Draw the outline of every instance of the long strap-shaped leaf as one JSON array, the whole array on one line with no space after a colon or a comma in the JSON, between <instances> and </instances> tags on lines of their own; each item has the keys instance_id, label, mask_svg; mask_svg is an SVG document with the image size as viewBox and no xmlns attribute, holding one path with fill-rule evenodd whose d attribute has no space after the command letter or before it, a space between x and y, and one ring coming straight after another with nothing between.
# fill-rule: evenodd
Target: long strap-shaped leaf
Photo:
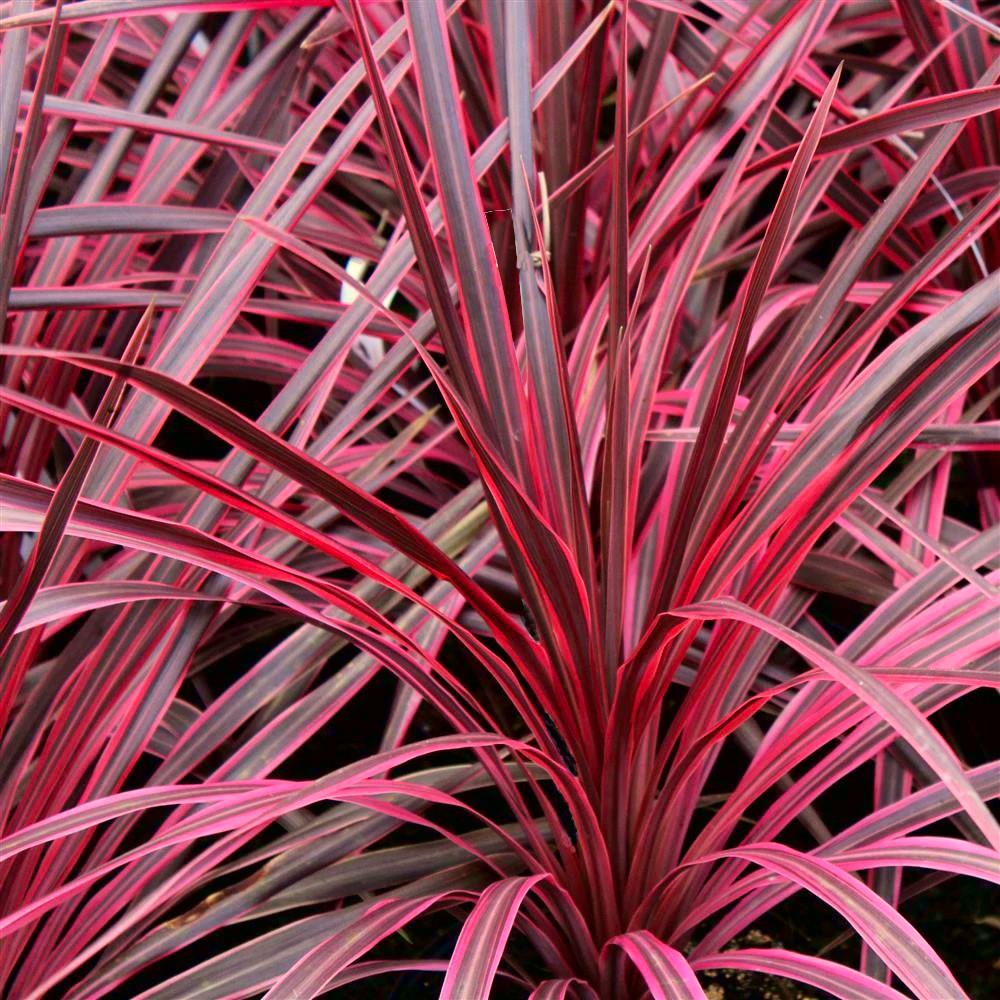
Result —
<instances>
[{"instance_id":1,"label":"long strap-shaped leaf","mask_svg":"<svg viewBox=\"0 0 1000 1000\"><path fill-rule=\"evenodd\" d=\"M882 809L865 818L829 840L815 853L827 858L873 843L898 838L912 830L922 828L953 815L957 809L954 796L939 782ZM731 940L752 923L756 916L771 909L794 892L796 887L768 884L761 878L760 887L747 894L736 905L730 905L739 895L716 890L711 884L705 895L705 901L690 911L678 929L681 934L704 920L713 919L713 930L695 949L696 954L707 954ZM996 798L1000 793L1000 762L968 771L968 779L985 798Z\"/></svg>"},{"instance_id":2,"label":"long strap-shaped leaf","mask_svg":"<svg viewBox=\"0 0 1000 1000\"><path fill-rule=\"evenodd\" d=\"M15 163L9 198L0 224L0 331L5 330L10 290L13 283L18 257L22 250L22 239L29 226L33 207L26 195L41 134L43 120L42 110L45 93L51 88L59 68L60 56L65 34L61 21L62 0L57 0L52 13L53 20L52 27L45 49L37 83L31 98ZM5 177L0 179L0 186L6 188Z\"/></svg>"},{"instance_id":3,"label":"long strap-shaped leaf","mask_svg":"<svg viewBox=\"0 0 1000 1000\"><path fill-rule=\"evenodd\" d=\"M778 844L759 844L732 850L726 855L740 857L758 864L798 884L834 907L858 932L868 944L921 1000L962 1000L967 996L945 965L919 933L889 905L857 878L847 874L831 863Z\"/></svg>"},{"instance_id":4,"label":"long strap-shaped leaf","mask_svg":"<svg viewBox=\"0 0 1000 1000\"><path fill-rule=\"evenodd\" d=\"M218 12L276 8L291 8L316 5L316 0L79 0L67 5L61 19L65 23L137 16L146 13L208 10ZM16 15L0 20L0 32L15 27L45 24L53 20L53 10L49 8Z\"/></svg>"},{"instance_id":5,"label":"long strap-shaped leaf","mask_svg":"<svg viewBox=\"0 0 1000 1000\"><path fill-rule=\"evenodd\" d=\"M783 641L818 668L826 671L873 711L887 721L900 736L910 744L952 792L994 847L1000 850L1000 826L970 783L954 753L941 736L912 705L868 672L771 618L733 599L721 598L676 610L672 613L681 618L726 619L752 625Z\"/></svg>"},{"instance_id":6,"label":"long strap-shaped leaf","mask_svg":"<svg viewBox=\"0 0 1000 1000\"><path fill-rule=\"evenodd\" d=\"M324 940L301 958L286 975L277 981L265 995L264 1000L287 1000L294 997L303 1000L320 995L333 977L355 960L439 901L438 896L420 899L392 900L377 903L350 925L339 930L332 939Z\"/></svg>"},{"instance_id":7,"label":"long strap-shaped leaf","mask_svg":"<svg viewBox=\"0 0 1000 1000\"><path fill-rule=\"evenodd\" d=\"M426 0L406 6L417 78L427 125L432 162L443 209L443 215L457 272L459 292L469 328L473 362L492 417L492 428L510 466L527 482L528 459L525 432L525 405L500 278L473 171L466 136L462 126L463 110L447 35L445 11L441 0Z\"/></svg>"},{"instance_id":8,"label":"long strap-shaped leaf","mask_svg":"<svg viewBox=\"0 0 1000 1000\"><path fill-rule=\"evenodd\" d=\"M621 652L628 565L631 553L634 510L633 476L628 449L631 401L631 379L628 286L629 225L628 212L628 29L628 5L626 0L622 13L622 35L619 49L612 200L608 320L606 347L606 426L600 488L602 659L607 696L610 701Z\"/></svg>"},{"instance_id":9,"label":"long strap-shaped leaf","mask_svg":"<svg viewBox=\"0 0 1000 1000\"><path fill-rule=\"evenodd\" d=\"M529 1000L568 1000L581 992L587 1000L597 1000L597 995L590 985L578 979L555 979L542 981L531 993Z\"/></svg>"},{"instance_id":10,"label":"long strap-shaped leaf","mask_svg":"<svg viewBox=\"0 0 1000 1000\"><path fill-rule=\"evenodd\" d=\"M728 950L693 961L697 969L737 969L784 977L816 987L844 1000L905 1000L904 995L891 987L872 978L838 963L781 949L751 949Z\"/></svg>"},{"instance_id":11,"label":"long strap-shaped leaf","mask_svg":"<svg viewBox=\"0 0 1000 1000\"><path fill-rule=\"evenodd\" d=\"M525 897L546 875L507 879L490 886L483 892L464 924L447 970L440 996L442 1000L466 1000L489 997L493 980L519 909Z\"/></svg>"},{"instance_id":12,"label":"long strap-shaped leaf","mask_svg":"<svg viewBox=\"0 0 1000 1000\"><path fill-rule=\"evenodd\" d=\"M23 851L133 812L186 802L213 803L246 796L248 801L252 801L256 793L269 790L292 790L295 783L268 779L256 781L208 782L197 785L179 785L152 787L123 792L81 805L20 830L15 834L0 841L0 862L4 862Z\"/></svg>"},{"instance_id":13,"label":"long strap-shaped leaf","mask_svg":"<svg viewBox=\"0 0 1000 1000\"><path fill-rule=\"evenodd\" d=\"M475 406L478 399L476 379L470 379L474 366L460 318L451 299L448 278L437 250L432 229L405 146L401 130L394 114L362 19L361 8L356 0L352 0L351 9L372 93L388 148L390 162L425 285L430 305L438 325L438 331L452 367L455 379L466 398Z\"/></svg>"},{"instance_id":14,"label":"long strap-shaped leaf","mask_svg":"<svg viewBox=\"0 0 1000 1000\"><path fill-rule=\"evenodd\" d=\"M651 416L653 397L664 362L670 360L680 333L679 315L696 270L730 207L751 156L771 117L771 112L794 65L794 59L783 69L776 83L770 82L755 100L764 100L753 119L748 122L745 134L701 210L694 215L689 231L676 258L671 264L649 313L657 319L648 323L639 350L644 362L635 373L634 405L636 410L631 429L630 452L632 463L640 461L644 435ZM678 516L679 510L674 508L655 518L646 543L648 559L658 565L659 589L676 574L668 562L679 562L683 554L683 546L672 544L672 533L668 529L669 523ZM685 454L685 449L675 449L669 479L677 475ZM661 506L666 506L673 490L663 490ZM700 174L696 168L693 176L684 180L684 184L693 184ZM703 162L699 156L680 158L685 163L689 159L696 163ZM814 10L814 17L826 16L818 5ZM656 585L649 579L642 590Z\"/></svg>"},{"instance_id":15,"label":"long strap-shaped leaf","mask_svg":"<svg viewBox=\"0 0 1000 1000\"><path fill-rule=\"evenodd\" d=\"M84 486L99 449L98 440L87 437L74 455L66 472L53 495L52 501L26 569L13 593L0 611L0 663L7 651L18 625L44 580ZM11 657L8 661L14 674L5 673L0 701L0 733L4 725L19 690L27 664L19 664L19 658ZM113 421L127 383L120 375L113 375L95 415L95 422L101 427ZM123 355L123 362L130 365L137 360L152 319L153 310L151 305L141 318Z\"/></svg>"},{"instance_id":16,"label":"long strap-shaped leaf","mask_svg":"<svg viewBox=\"0 0 1000 1000\"><path fill-rule=\"evenodd\" d=\"M261 791L248 793L206 808L188 819L125 853L62 884L53 891L31 901L17 910L0 918L0 936L36 921L48 911L119 868L123 868L138 859L172 846L186 844L201 837L248 829L255 825L272 822L285 813L328 799L353 799L359 783L384 771L440 749L473 749L497 746L515 746L516 741L481 734L467 733L461 736L433 739L398 750L376 755L337 770L316 781L299 783L292 791L285 790L283 782L261 783ZM522 745L520 749L533 759L541 759L536 751ZM73 969L70 965L62 970L63 975ZM99 821L91 816L89 825ZM549 877L545 873L535 879Z\"/></svg>"},{"instance_id":17,"label":"long strap-shaped leaf","mask_svg":"<svg viewBox=\"0 0 1000 1000\"><path fill-rule=\"evenodd\" d=\"M585 642L590 631L586 594L567 547L519 488L511 473L478 433L471 417L445 376L422 347L418 349L478 461L486 492L492 501L498 525L506 540L508 555L522 566L520 584L535 605L545 611L538 624L551 651L554 665L564 671L563 694L572 711L561 715L563 725L584 725L594 713L593 703L587 698L587 678L580 668L591 662ZM543 564L547 569L545 577L538 570Z\"/></svg>"},{"instance_id":18,"label":"long strap-shaped leaf","mask_svg":"<svg viewBox=\"0 0 1000 1000\"><path fill-rule=\"evenodd\" d=\"M796 154L772 213L758 254L746 280L738 316L724 348L718 375L712 387L700 430L689 462L681 496L682 511L677 520L672 543L681 553L687 545L697 545L698 538L687 538L693 506L698 504L718 458L719 450L732 417L735 400L743 374L751 329L783 252L785 242L793 228L796 203L802 190L840 79L839 66L827 87ZM662 580L672 580L674 573L670 572Z\"/></svg>"},{"instance_id":19,"label":"long strap-shaped leaf","mask_svg":"<svg viewBox=\"0 0 1000 1000\"><path fill-rule=\"evenodd\" d=\"M913 836L882 841L872 846L858 848L829 855L840 867L855 869L911 866L975 877L1000 885L1000 854L981 845L970 843L954 838L926 836Z\"/></svg>"},{"instance_id":20,"label":"long strap-shaped leaf","mask_svg":"<svg viewBox=\"0 0 1000 1000\"><path fill-rule=\"evenodd\" d=\"M578 435L571 401L569 380L553 297L555 290L548 263L548 249L540 235L532 204L536 174L532 142L530 58L524 39L529 36L528 5L513 2L505 6L505 63L510 124L512 216L526 351L534 391L533 432L538 436L539 474L551 487L540 490L554 523L574 550L584 580L592 579L590 537ZM530 250L533 234L547 295L544 302Z\"/></svg>"},{"instance_id":21,"label":"long strap-shaped leaf","mask_svg":"<svg viewBox=\"0 0 1000 1000\"><path fill-rule=\"evenodd\" d=\"M447 279L434 244L433 233L404 148L401 134L382 84L380 74L361 19L360 8L356 2L352 4L356 31L361 42L372 89L389 143L394 173L402 195L407 218L442 336L448 350L451 369L458 382L462 397L477 416L480 429L494 439L516 476L510 487L515 489L518 478L515 470L524 467L522 454L515 446L504 446L504 437L498 432L498 425L508 429L514 413L508 409L492 410L483 406L480 399L483 388L490 399L491 367L483 360L484 346L467 338L451 302ZM500 336L510 348L510 357L504 362L494 359L496 364L507 364L506 373L495 378L505 385L516 380L510 377L518 371L510 340L509 328L505 333L494 330L488 335L494 341ZM586 610L578 614L575 605L558 617L564 627L587 619ZM571 655L558 657L568 662L586 662L588 658L578 645ZM446 223L451 227L447 186L442 192ZM533 520L529 513L519 524L523 533ZM536 525L540 534L548 539L548 532L540 525ZM474 225L469 218L462 217L462 226ZM564 578L572 580L576 575L571 569ZM523 435L515 434L516 439L523 440ZM470 173L467 163L464 173ZM526 483L522 475L518 482Z\"/></svg>"},{"instance_id":22,"label":"long strap-shaped leaf","mask_svg":"<svg viewBox=\"0 0 1000 1000\"><path fill-rule=\"evenodd\" d=\"M873 114L859 121L832 129L823 135L816 150L816 156L820 157L899 134L956 122L965 118L988 114L1000 108L1000 86L986 86L923 99ZM759 159L746 171L749 177L759 173L790 162L796 153L796 146L788 146Z\"/></svg>"},{"instance_id":23,"label":"long strap-shaped leaf","mask_svg":"<svg viewBox=\"0 0 1000 1000\"><path fill-rule=\"evenodd\" d=\"M616 937L608 943L624 950L640 972L654 1000L708 1000L688 962L680 952L659 940L649 930L638 930Z\"/></svg>"},{"instance_id":24,"label":"long strap-shaped leaf","mask_svg":"<svg viewBox=\"0 0 1000 1000\"><path fill-rule=\"evenodd\" d=\"M39 590L31 606L25 613L16 629L18 634L43 625L48 625L95 610L122 604L148 600L191 602L218 602L223 599L199 591L150 582L129 580L107 580L107 581L59 584Z\"/></svg>"}]
</instances>

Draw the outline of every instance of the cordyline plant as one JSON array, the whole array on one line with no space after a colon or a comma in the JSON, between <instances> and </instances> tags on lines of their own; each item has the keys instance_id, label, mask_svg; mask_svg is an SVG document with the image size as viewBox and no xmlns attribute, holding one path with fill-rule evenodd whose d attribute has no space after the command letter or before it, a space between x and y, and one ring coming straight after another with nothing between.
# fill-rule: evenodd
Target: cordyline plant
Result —
<instances>
[{"instance_id":1,"label":"cordyline plant","mask_svg":"<svg viewBox=\"0 0 1000 1000\"><path fill-rule=\"evenodd\" d=\"M1000 51L987 0L474 0L320 4L255 0L0 2L0 316L1 582L0 981L9 1000L432 995L587 1000L756 996L958 999L970 988L907 916L910 898L953 877L1000 881L999 768L962 724L996 706L1000 529L997 351L1000 346Z\"/></svg>"}]
</instances>

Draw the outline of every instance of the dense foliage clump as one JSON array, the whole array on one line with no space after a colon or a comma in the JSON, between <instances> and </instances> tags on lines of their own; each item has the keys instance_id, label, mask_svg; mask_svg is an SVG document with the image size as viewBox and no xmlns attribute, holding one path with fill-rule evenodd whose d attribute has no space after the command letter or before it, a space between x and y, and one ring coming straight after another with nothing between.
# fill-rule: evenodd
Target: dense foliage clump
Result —
<instances>
[{"instance_id":1,"label":"dense foliage clump","mask_svg":"<svg viewBox=\"0 0 1000 1000\"><path fill-rule=\"evenodd\" d=\"M920 907L930 894L1000 881L999 765L988 737L999 684L1000 420L1000 153L997 6L984 0L337 0L7 0L0 14L0 993L11 1000L298 1000L321 995L604 1000L750 997L955 1000L990 988ZM982 919L966 936L973 952L993 933Z\"/></svg>"}]
</instances>

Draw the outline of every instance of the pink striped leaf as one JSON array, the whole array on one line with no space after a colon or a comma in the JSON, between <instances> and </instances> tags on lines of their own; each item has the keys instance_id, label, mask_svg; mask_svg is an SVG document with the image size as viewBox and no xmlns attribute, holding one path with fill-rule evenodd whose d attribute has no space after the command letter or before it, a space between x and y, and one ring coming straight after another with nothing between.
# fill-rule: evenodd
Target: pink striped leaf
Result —
<instances>
[{"instance_id":1,"label":"pink striped leaf","mask_svg":"<svg viewBox=\"0 0 1000 1000\"><path fill-rule=\"evenodd\" d=\"M756 844L727 851L728 856L739 857L755 863L784 878L788 879L827 902L850 923L866 942L915 994L921 1000L939 1000L943 997L967 998L965 993L947 968L919 933L889 905L861 881L845 873L832 862L803 854L780 844Z\"/></svg>"},{"instance_id":2,"label":"pink striped leaf","mask_svg":"<svg viewBox=\"0 0 1000 1000\"><path fill-rule=\"evenodd\" d=\"M527 877L517 877L495 883L484 890L464 923L450 961L440 995L445 1000L459 1000L474 996L488 996L510 934L527 893L548 876L541 874Z\"/></svg>"},{"instance_id":3,"label":"pink striped leaf","mask_svg":"<svg viewBox=\"0 0 1000 1000\"><path fill-rule=\"evenodd\" d=\"M738 969L786 978L823 990L842 1000L904 1000L904 995L891 987L844 965L821 958L808 956L778 948L739 948L697 958L692 964L697 969Z\"/></svg>"},{"instance_id":4,"label":"pink striped leaf","mask_svg":"<svg viewBox=\"0 0 1000 1000\"><path fill-rule=\"evenodd\" d=\"M654 1000L708 1000L691 966L682 954L674 948L662 942L647 930L638 930L614 937L607 946L616 946L625 952L639 971Z\"/></svg>"}]
</instances>

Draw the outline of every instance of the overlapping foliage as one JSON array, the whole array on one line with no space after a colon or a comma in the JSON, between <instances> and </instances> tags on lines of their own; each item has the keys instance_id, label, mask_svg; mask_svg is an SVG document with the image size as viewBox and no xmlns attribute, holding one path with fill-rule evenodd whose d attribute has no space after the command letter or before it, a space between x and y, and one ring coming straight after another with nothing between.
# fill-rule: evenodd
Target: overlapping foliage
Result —
<instances>
[{"instance_id":1,"label":"overlapping foliage","mask_svg":"<svg viewBox=\"0 0 1000 1000\"><path fill-rule=\"evenodd\" d=\"M0 325L2 756L0 760L0 979L10 1000L301 998L325 994L556 998L700 997L723 972L842 998L963 998L965 987L908 917L908 899L947 878L1000 880L999 764L973 759L938 717L995 696L1000 528L997 488L1000 217L1000 48L984 0L543 0L317 4L257 0L15 0L0 5ZM824 957L818 937L791 946L761 932L792 896L831 918L846 943Z\"/></svg>"}]
</instances>

